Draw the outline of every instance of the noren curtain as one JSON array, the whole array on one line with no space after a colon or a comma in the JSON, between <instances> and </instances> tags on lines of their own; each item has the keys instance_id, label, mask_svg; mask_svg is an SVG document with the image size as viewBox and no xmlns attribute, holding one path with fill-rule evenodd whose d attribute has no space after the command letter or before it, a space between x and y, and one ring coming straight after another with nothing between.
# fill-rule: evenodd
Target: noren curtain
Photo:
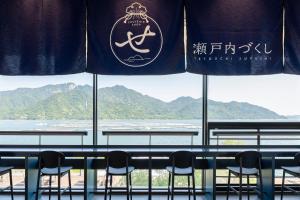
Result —
<instances>
[{"instance_id":1,"label":"noren curtain","mask_svg":"<svg viewBox=\"0 0 300 200\"><path fill-rule=\"evenodd\" d=\"M298 0L285 0L285 73L292 74L300 74L300 17L299 13L300 7L300 1Z\"/></svg>"},{"instance_id":2,"label":"noren curtain","mask_svg":"<svg viewBox=\"0 0 300 200\"><path fill-rule=\"evenodd\" d=\"M187 72L211 75L256 75L282 73L283 69L282 55L283 55L282 46L283 8L281 0L200 0L186 0L187 26L188 35L187 36L188 41L187 45Z\"/></svg>"},{"instance_id":3,"label":"noren curtain","mask_svg":"<svg viewBox=\"0 0 300 200\"><path fill-rule=\"evenodd\" d=\"M53 75L68 74L84 72L86 67L86 5L85 0L2 0L0 3L0 74L5 75Z\"/></svg>"},{"instance_id":4,"label":"noren curtain","mask_svg":"<svg viewBox=\"0 0 300 200\"><path fill-rule=\"evenodd\" d=\"M184 9L183 0L141 0L137 1L129 0L109 0L105 1L93 0L88 0L88 41L89 45L88 54L88 72L106 75L159 75L180 73L185 72L184 37Z\"/></svg>"}]
</instances>

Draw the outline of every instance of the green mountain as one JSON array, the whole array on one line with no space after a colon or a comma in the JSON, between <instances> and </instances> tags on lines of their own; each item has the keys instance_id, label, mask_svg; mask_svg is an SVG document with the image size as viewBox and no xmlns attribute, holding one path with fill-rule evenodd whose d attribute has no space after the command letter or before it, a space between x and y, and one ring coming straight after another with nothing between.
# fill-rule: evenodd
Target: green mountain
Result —
<instances>
[{"instance_id":1,"label":"green mountain","mask_svg":"<svg viewBox=\"0 0 300 200\"><path fill-rule=\"evenodd\" d=\"M93 102L92 93L92 87L88 85L78 86L72 83L57 85L48 85L43 87L31 89L29 88L22 88L11 91L0 92L0 120L9 119L13 120L20 119L28 120L41 119L53 120L72 119L92 119L92 106ZM98 100L99 110L99 117L102 119L183 119L187 120L192 119L201 119L202 107L202 99L194 99L190 97L181 97L171 102L165 102L160 100L140 93L122 86L115 86L113 87L98 89L99 96ZM279 115L274 112L262 107L245 103L236 102L224 103L209 100L209 119L284 119L285 117Z\"/></svg>"}]
</instances>

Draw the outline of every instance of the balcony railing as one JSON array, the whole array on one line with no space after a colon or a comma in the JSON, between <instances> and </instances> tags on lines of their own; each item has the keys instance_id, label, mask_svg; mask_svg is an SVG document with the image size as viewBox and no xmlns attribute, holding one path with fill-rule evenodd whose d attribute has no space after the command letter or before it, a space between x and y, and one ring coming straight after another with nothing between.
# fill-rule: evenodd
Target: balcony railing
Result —
<instances>
[{"instance_id":1,"label":"balcony railing","mask_svg":"<svg viewBox=\"0 0 300 200\"><path fill-rule=\"evenodd\" d=\"M72 136L80 137L82 147L84 145L83 141L85 136L89 135L87 131L0 131L0 136L36 136L39 138L38 141L38 145L42 145L42 137L45 136L52 136L63 137L61 136L74 137Z\"/></svg>"},{"instance_id":2,"label":"balcony railing","mask_svg":"<svg viewBox=\"0 0 300 200\"><path fill-rule=\"evenodd\" d=\"M210 144L220 145L224 145L224 143L220 143L220 141L245 141L248 145L250 144L246 142L256 142L251 145L262 145L264 141L287 140L285 141L294 140L300 140L300 122L208 122L208 128L209 138ZM292 135L293 137L288 138ZM299 136L299 138L296 137Z\"/></svg>"},{"instance_id":3,"label":"balcony railing","mask_svg":"<svg viewBox=\"0 0 300 200\"><path fill-rule=\"evenodd\" d=\"M198 135L200 133L197 131L102 131L102 134L107 137L105 138L107 139L106 143L109 147L110 143L110 138L116 136L125 136L123 137L130 136L147 136L148 138L148 144L149 146L153 145L152 141L152 137L155 136L183 136L190 137L191 140L190 145L194 145L194 137Z\"/></svg>"}]
</instances>

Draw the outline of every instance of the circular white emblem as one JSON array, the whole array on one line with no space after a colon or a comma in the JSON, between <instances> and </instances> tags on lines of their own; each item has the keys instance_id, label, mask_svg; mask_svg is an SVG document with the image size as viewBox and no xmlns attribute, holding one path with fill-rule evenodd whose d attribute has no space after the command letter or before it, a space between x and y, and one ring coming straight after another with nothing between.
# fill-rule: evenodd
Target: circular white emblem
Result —
<instances>
[{"instance_id":1,"label":"circular white emblem","mask_svg":"<svg viewBox=\"0 0 300 200\"><path fill-rule=\"evenodd\" d=\"M147 8L143 6L139 3L136 2L126 8L126 15L118 20L113 26L111 31L110 38L110 43L111 49L115 57L123 64L130 67L142 67L148 65L154 61L158 57L161 52L163 44L163 36L160 28L157 22L152 18L147 15Z\"/></svg>"}]
</instances>

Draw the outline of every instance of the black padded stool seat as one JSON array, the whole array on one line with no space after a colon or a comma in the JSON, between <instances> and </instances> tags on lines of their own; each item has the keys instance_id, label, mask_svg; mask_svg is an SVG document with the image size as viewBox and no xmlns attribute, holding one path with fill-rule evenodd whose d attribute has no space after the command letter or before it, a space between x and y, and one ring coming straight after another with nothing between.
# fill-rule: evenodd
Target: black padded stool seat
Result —
<instances>
[{"instance_id":1,"label":"black padded stool seat","mask_svg":"<svg viewBox=\"0 0 300 200\"><path fill-rule=\"evenodd\" d=\"M232 191L238 194L239 196L239 200L242 200L243 185L242 184L242 178L245 177L247 178L247 192L248 200L250 199L250 190L252 190L258 194L260 199L263 199L263 185L261 173L261 155L259 152L255 151L247 151L239 153L235 156L235 161L238 166L239 167L226 167L229 171L228 182L227 194L226 199L228 200L230 191ZM231 179L231 174L239 178L239 186L235 187L234 187L230 185ZM257 178L257 186L253 187L250 184L250 177L254 177Z\"/></svg>"},{"instance_id":2,"label":"black padded stool seat","mask_svg":"<svg viewBox=\"0 0 300 200\"><path fill-rule=\"evenodd\" d=\"M285 180L286 174L287 173L297 178L300 178L300 153L297 153L294 158L295 163L299 166L294 166L288 167L284 166L280 167L284 170L283 171L282 185L281 190L281 200L283 199L284 190L286 190L292 192L292 193L300 195L299 186L297 189L290 186L286 186L285 184Z\"/></svg>"},{"instance_id":3,"label":"black padded stool seat","mask_svg":"<svg viewBox=\"0 0 300 200\"><path fill-rule=\"evenodd\" d=\"M2 176L8 174L9 176L9 186L5 188L0 189L0 191L8 190L9 188L10 192L11 200L14 200L13 189L12 171L13 168L14 170L14 167L0 167L0 176ZM0 159L1 161L1 157Z\"/></svg>"},{"instance_id":4,"label":"black padded stool seat","mask_svg":"<svg viewBox=\"0 0 300 200\"><path fill-rule=\"evenodd\" d=\"M15 167L0 167L0 175L2 175L6 174Z\"/></svg>"},{"instance_id":5,"label":"black padded stool seat","mask_svg":"<svg viewBox=\"0 0 300 200\"><path fill-rule=\"evenodd\" d=\"M192 167L183 168L179 168L175 167L174 170L174 174L177 175L184 175L182 176L188 175L192 175L193 171ZM169 173L173 173L173 167L169 166L167 167L166 168Z\"/></svg>"},{"instance_id":6,"label":"black padded stool seat","mask_svg":"<svg viewBox=\"0 0 300 200\"><path fill-rule=\"evenodd\" d=\"M126 168L126 167L121 168L117 168L109 167L108 172L108 174L113 175L126 175L127 173L131 173L133 172L135 168L131 166L129 166L127 171Z\"/></svg>"},{"instance_id":7,"label":"black padded stool seat","mask_svg":"<svg viewBox=\"0 0 300 200\"><path fill-rule=\"evenodd\" d=\"M255 168L242 168L242 174L245 175L257 175L259 174L259 170ZM233 173L235 175L239 175L240 173L240 168L238 167L228 167L226 168L232 172L230 173Z\"/></svg>"},{"instance_id":8,"label":"black padded stool seat","mask_svg":"<svg viewBox=\"0 0 300 200\"><path fill-rule=\"evenodd\" d=\"M188 188L187 186L189 200L190 200L191 194L193 194L193 199L196 200L195 183L195 165L194 167L195 161L195 156L192 152L188 151L178 151L173 153L170 157L170 161L172 164L171 166L167 166L166 169L169 173L168 190L168 200L169 200L171 193L171 199L174 200L174 196L175 190L178 188L175 188L175 176L187 176L188 180ZM192 180L192 188L190 185L190 181L191 183L190 177Z\"/></svg>"},{"instance_id":9,"label":"black padded stool seat","mask_svg":"<svg viewBox=\"0 0 300 200\"><path fill-rule=\"evenodd\" d=\"M44 176L54 175L58 175L59 173L59 169L57 168L44 168L42 169L41 170L41 174ZM60 175L63 176L69 172L72 168L73 167L61 167L60 170Z\"/></svg>"},{"instance_id":10,"label":"black padded stool seat","mask_svg":"<svg viewBox=\"0 0 300 200\"><path fill-rule=\"evenodd\" d=\"M52 191L52 189L56 189L57 190L58 200L61 200L61 196L66 190L70 190L69 191L70 200L72 200L71 178L71 171L72 167L70 166L63 166L65 158L64 154L54 151L45 151L40 153L39 158L39 175L37 181L37 185L35 199L38 200L40 196L40 191L43 190L48 189L49 191L49 200L51 199ZM68 178L69 184L68 188L66 188L62 190L61 187L61 179L64 175L68 174ZM45 177L43 176L49 176L49 187L41 187L41 177ZM57 176L58 180L58 187L56 188L52 188L52 179L53 176Z\"/></svg>"},{"instance_id":11,"label":"black padded stool seat","mask_svg":"<svg viewBox=\"0 0 300 200\"><path fill-rule=\"evenodd\" d=\"M288 173L292 175L299 176L300 176L300 167L282 167L282 169L286 171Z\"/></svg>"},{"instance_id":12,"label":"black padded stool seat","mask_svg":"<svg viewBox=\"0 0 300 200\"><path fill-rule=\"evenodd\" d=\"M113 190L116 189L120 190L124 188L115 188L112 186L113 182L113 176L125 176L126 180L126 189L125 187L127 200L131 199L132 200L132 172L133 172L135 168L134 167L129 165L130 161L130 156L127 152L121 151L112 151L108 153L106 157L106 170L105 189L104 200L108 199L107 198L108 192L109 190L109 194L110 200L111 200ZM109 181L109 186L108 184Z\"/></svg>"}]
</instances>

